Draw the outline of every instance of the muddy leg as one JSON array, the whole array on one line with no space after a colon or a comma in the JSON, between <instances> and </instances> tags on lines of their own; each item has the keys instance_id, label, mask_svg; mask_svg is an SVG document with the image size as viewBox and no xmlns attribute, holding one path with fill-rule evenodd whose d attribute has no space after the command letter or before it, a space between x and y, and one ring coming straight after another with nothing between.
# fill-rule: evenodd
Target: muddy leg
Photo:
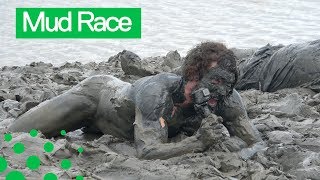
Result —
<instances>
[{"instance_id":1,"label":"muddy leg","mask_svg":"<svg viewBox=\"0 0 320 180\"><path fill-rule=\"evenodd\" d=\"M48 136L54 136L59 135L60 130L64 130L69 131L77 129L82 127L86 124L90 124L90 120L93 118L97 108L98 99L101 88L108 79L108 76L93 76L85 80L65 93L54 98L50 100L46 101L31 109L27 112L14 121L9 127L9 131L16 132L27 132L33 129L39 130L44 134Z\"/></svg>"}]
</instances>

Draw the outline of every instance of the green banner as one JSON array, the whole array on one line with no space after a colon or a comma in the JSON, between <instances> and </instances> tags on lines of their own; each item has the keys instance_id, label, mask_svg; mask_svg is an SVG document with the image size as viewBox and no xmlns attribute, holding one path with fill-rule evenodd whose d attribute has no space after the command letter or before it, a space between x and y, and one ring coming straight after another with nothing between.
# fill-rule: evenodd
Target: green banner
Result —
<instances>
[{"instance_id":1,"label":"green banner","mask_svg":"<svg viewBox=\"0 0 320 180\"><path fill-rule=\"evenodd\" d=\"M16 8L16 38L141 38L141 8Z\"/></svg>"}]
</instances>

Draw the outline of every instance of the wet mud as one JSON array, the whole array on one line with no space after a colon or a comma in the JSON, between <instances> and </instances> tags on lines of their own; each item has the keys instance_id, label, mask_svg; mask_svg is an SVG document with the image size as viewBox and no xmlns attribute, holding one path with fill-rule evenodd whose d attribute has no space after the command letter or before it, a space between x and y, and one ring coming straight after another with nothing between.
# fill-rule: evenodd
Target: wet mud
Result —
<instances>
[{"instance_id":1,"label":"wet mud","mask_svg":"<svg viewBox=\"0 0 320 180\"><path fill-rule=\"evenodd\" d=\"M46 172L53 172L61 179L71 179L81 175L88 179L233 179L275 179L320 179L320 94L305 88L294 88L284 89L273 92L265 92L250 89L239 92L245 105L250 119L261 135L266 147L250 157L244 158L242 152L246 145L239 137L227 137L224 141L216 143L204 152L193 152L165 160L144 160L136 158L136 151L133 142L111 136L93 133L90 129L82 129L67 133L65 137L59 137L48 139L40 133L37 137L32 137L27 133L12 133L13 139L9 142L3 141L3 136L6 131L6 127L19 116L40 103L65 92L86 78L93 75L108 74L130 83L134 82L139 78L146 75L175 71L183 59L175 51L164 57L152 57L141 60L138 56L130 55L133 60L132 64L125 64L123 59L128 57L128 51L124 51L104 62L83 64L78 62L65 64L59 67L39 62L23 66L1 67L0 72L0 156L5 157L8 163L8 168L0 174L0 178L4 177L7 173L14 169L21 171L29 179L40 179ZM41 167L36 171L30 171L25 164L26 158L31 155L37 155L41 160ZM18 155L13 152L12 147L17 142L23 142L26 148L24 153ZM61 159L71 159L72 167L66 171L60 168ZM43 144L48 141L53 142L55 149L50 153L43 152ZM170 139L170 141L178 141L186 137L181 135ZM80 147L84 147L84 152L80 153L76 150ZM136 59L140 59L136 66ZM126 69L125 65L131 67ZM247 57L246 53L243 57Z\"/></svg>"}]
</instances>

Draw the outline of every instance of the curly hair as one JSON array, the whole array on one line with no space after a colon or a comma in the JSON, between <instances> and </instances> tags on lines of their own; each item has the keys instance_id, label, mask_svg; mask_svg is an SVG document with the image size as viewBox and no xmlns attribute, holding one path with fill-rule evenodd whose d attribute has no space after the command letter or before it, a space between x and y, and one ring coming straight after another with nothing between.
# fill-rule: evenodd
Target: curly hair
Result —
<instances>
[{"instance_id":1,"label":"curly hair","mask_svg":"<svg viewBox=\"0 0 320 180\"><path fill-rule=\"evenodd\" d=\"M196 80L200 80L208 71L212 62L217 62L218 66L230 72L235 74L236 81L233 85L233 88L238 78L238 71L236 63L236 57L232 51L227 48L224 44L216 42L204 42L197 45L192 49L190 50L185 58L185 61L182 68L182 74L185 79L189 81Z\"/></svg>"}]
</instances>

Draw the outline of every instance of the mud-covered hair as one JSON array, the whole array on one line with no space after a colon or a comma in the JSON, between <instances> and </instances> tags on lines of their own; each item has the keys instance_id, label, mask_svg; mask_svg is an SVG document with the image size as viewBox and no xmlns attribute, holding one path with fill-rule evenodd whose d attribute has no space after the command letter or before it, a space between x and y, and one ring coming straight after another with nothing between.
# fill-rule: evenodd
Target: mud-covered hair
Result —
<instances>
[{"instance_id":1,"label":"mud-covered hair","mask_svg":"<svg viewBox=\"0 0 320 180\"><path fill-rule=\"evenodd\" d=\"M197 80L201 80L206 73L207 73L210 66L212 62L216 61L219 67L223 68L231 73L235 74L235 83L231 86L234 87L237 81L238 77L238 71L236 63L237 61L236 57L232 51L227 48L224 44L216 42L204 42L197 45L188 52L182 67L182 74L184 78L188 81Z\"/></svg>"}]
</instances>

